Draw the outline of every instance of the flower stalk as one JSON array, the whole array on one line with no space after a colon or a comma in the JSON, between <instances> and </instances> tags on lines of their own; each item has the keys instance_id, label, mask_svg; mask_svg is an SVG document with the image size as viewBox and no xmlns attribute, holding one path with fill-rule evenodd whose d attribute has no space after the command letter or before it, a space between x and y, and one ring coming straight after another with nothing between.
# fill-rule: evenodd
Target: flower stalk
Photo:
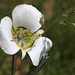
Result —
<instances>
[{"instance_id":1,"label":"flower stalk","mask_svg":"<svg viewBox=\"0 0 75 75\"><path fill-rule=\"evenodd\" d=\"M14 55L12 55L12 70L11 75L14 75Z\"/></svg>"}]
</instances>

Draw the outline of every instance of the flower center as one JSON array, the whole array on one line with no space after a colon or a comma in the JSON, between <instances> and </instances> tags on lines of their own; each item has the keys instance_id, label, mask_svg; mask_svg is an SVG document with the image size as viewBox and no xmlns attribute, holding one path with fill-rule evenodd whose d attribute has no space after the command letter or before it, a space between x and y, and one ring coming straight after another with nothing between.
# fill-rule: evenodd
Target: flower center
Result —
<instances>
[{"instance_id":1,"label":"flower center","mask_svg":"<svg viewBox=\"0 0 75 75\"><path fill-rule=\"evenodd\" d=\"M39 36L34 36L34 34L30 31L26 29L23 27L14 27L16 28L12 28L12 35L13 41L15 41L18 46L23 50L28 48L32 46L35 40L38 39Z\"/></svg>"}]
</instances>

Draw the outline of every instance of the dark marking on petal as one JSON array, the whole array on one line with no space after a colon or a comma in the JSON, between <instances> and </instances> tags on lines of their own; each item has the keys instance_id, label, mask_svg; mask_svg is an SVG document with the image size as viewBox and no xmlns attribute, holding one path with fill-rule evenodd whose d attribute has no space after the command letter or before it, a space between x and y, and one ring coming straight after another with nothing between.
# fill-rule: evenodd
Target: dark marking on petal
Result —
<instances>
[{"instance_id":1,"label":"dark marking on petal","mask_svg":"<svg viewBox=\"0 0 75 75\"><path fill-rule=\"evenodd\" d=\"M44 45L44 49L47 53L48 52L50 48L50 45L49 40L48 42L46 38L45 37L43 41ZM47 51L46 48L46 43L47 45Z\"/></svg>"},{"instance_id":2,"label":"dark marking on petal","mask_svg":"<svg viewBox=\"0 0 75 75\"><path fill-rule=\"evenodd\" d=\"M48 57L48 53L47 53L43 55L43 58L41 62L37 68L34 70L39 71L40 70Z\"/></svg>"},{"instance_id":3,"label":"dark marking on petal","mask_svg":"<svg viewBox=\"0 0 75 75\"><path fill-rule=\"evenodd\" d=\"M47 44L48 48L47 50L48 52L50 48L50 44L47 40Z\"/></svg>"},{"instance_id":4,"label":"dark marking on petal","mask_svg":"<svg viewBox=\"0 0 75 75\"><path fill-rule=\"evenodd\" d=\"M23 42L21 44L22 48L24 45L27 45L27 43Z\"/></svg>"},{"instance_id":5,"label":"dark marking on petal","mask_svg":"<svg viewBox=\"0 0 75 75\"><path fill-rule=\"evenodd\" d=\"M19 26L19 27L16 28L22 28L26 30L28 30L24 27Z\"/></svg>"},{"instance_id":6,"label":"dark marking on petal","mask_svg":"<svg viewBox=\"0 0 75 75\"><path fill-rule=\"evenodd\" d=\"M14 40L9 40L12 41Z\"/></svg>"},{"instance_id":7,"label":"dark marking on petal","mask_svg":"<svg viewBox=\"0 0 75 75\"><path fill-rule=\"evenodd\" d=\"M21 46L24 46L24 43L21 43Z\"/></svg>"},{"instance_id":8,"label":"dark marking on petal","mask_svg":"<svg viewBox=\"0 0 75 75\"><path fill-rule=\"evenodd\" d=\"M44 15L42 13L42 17L41 17L39 22L40 22L41 25L45 24L44 23Z\"/></svg>"}]
</instances>

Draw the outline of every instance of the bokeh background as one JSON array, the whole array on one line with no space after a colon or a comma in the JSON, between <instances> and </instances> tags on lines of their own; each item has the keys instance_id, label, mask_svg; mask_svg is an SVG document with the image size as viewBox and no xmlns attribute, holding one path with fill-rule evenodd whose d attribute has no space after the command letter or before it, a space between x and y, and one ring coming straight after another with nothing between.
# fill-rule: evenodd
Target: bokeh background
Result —
<instances>
[{"instance_id":1,"label":"bokeh background","mask_svg":"<svg viewBox=\"0 0 75 75\"><path fill-rule=\"evenodd\" d=\"M49 52L49 56L45 63L39 72L35 72L35 71L30 75L75 75L75 0L0 0L0 21L4 16L8 16L11 17L12 13L12 11L16 5L24 3L33 5L34 6L40 11L44 14L45 20L45 22L42 28L45 30L44 36L48 37L49 38L53 41L53 46ZM31 66L31 61L28 55L26 56L24 60L22 60L22 64L21 61L21 51L19 51L15 56L15 75L26 75L29 70L29 66ZM0 49L0 75L11 75L11 64L12 62L11 63L12 56L8 55L3 52L1 48ZM20 66L19 67L20 62L21 64ZM34 70L33 68L32 66L32 70Z\"/></svg>"}]
</instances>

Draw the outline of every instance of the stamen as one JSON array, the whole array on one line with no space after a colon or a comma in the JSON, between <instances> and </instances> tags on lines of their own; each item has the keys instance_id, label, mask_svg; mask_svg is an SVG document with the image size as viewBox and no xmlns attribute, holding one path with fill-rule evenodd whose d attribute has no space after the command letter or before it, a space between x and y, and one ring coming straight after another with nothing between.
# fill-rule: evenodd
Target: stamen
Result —
<instances>
[{"instance_id":1,"label":"stamen","mask_svg":"<svg viewBox=\"0 0 75 75\"><path fill-rule=\"evenodd\" d=\"M15 41L18 46L21 47L22 51L24 49L26 49L32 46L36 38L37 39L38 39L37 36L39 37L39 35L35 36L34 37L32 32L28 30L23 27L14 27L16 28L12 29L12 35L13 41Z\"/></svg>"},{"instance_id":2,"label":"stamen","mask_svg":"<svg viewBox=\"0 0 75 75\"><path fill-rule=\"evenodd\" d=\"M21 40L24 40L32 37L26 37Z\"/></svg>"},{"instance_id":3,"label":"stamen","mask_svg":"<svg viewBox=\"0 0 75 75\"><path fill-rule=\"evenodd\" d=\"M23 37L22 36L21 32L19 35L19 38Z\"/></svg>"}]
</instances>

